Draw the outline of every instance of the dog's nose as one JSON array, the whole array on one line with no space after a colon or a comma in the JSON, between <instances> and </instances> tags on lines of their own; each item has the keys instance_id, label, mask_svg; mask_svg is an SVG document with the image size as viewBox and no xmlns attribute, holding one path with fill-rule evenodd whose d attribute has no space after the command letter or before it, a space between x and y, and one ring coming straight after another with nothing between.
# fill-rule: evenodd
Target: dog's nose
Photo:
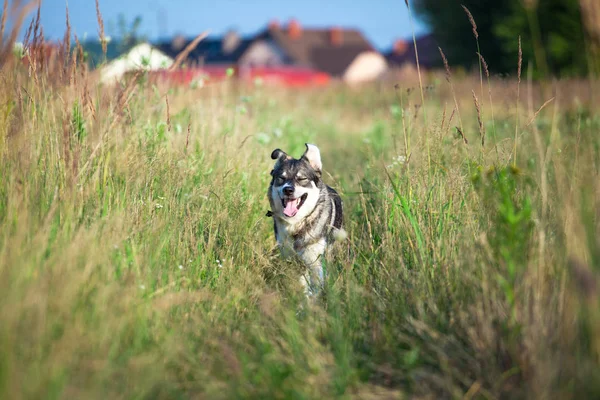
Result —
<instances>
[{"instance_id":1,"label":"dog's nose","mask_svg":"<svg viewBox=\"0 0 600 400\"><path fill-rule=\"evenodd\" d=\"M291 186L287 186L283 188L283 193L286 195L291 196L294 192L294 188Z\"/></svg>"}]
</instances>

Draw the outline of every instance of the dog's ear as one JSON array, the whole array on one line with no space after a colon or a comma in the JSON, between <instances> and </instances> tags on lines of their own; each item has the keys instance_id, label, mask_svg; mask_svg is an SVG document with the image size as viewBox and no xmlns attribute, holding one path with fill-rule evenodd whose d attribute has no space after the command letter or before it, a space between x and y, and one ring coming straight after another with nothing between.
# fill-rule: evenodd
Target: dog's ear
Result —
<instances>
[{"instance_id":1,"label":"dog's ear","mask_svg":"<svg viewBox=\"0 0 600 400\"><path fill-rule=\"evenodd\" d=\"M285 152L278 148L271 153L271 157L273 160L277 160L275 163L273 171L271 171L271 175L273 175L274 170L278 169L278 168L285 159L289 159L290 158Z\"/></svg>"},{"instance_id":2,"label":"dog's ear","mask_svg":"<svg viewBox=\"0 0 600 400\"><path fill-rule=\"evenodd\" d=\"M285 152L278 148L271 153L271 158L274 160L276 160L282 157L286 157L287 155Z\"/></svg>"},{"instance_id":3,"label":"dog's ear","mask_svg":"<svg viewBox=\"0 0 600 400\"><path fill-rule=\"evenodd\" d=\"M312 144L306 143L306 152L302 155L302 159L307 160L314 170L320 173L322 169L322 163L320 153L318 147Z\"/></svg>"}]
</instances>

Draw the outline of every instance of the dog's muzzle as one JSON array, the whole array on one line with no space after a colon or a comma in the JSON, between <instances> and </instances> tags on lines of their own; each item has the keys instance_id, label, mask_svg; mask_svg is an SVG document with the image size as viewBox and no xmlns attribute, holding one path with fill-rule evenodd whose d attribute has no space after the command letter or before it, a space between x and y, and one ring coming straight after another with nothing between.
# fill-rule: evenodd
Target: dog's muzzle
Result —
<instances>
[{"instance_id":1,"label":"dog's muzzle","mask_svg":"<svg viewBox=\"0 0 600 400\"><path fill-rule=\"evenodd\" d=\"M295 198L292 196L286 196L281 199L283 208L283 214L287 217L294 217L302 206L308 197L308 193L304 193L300 198ZM292 193L293 195L293 190Z\"/></svg>"}]
</instances>

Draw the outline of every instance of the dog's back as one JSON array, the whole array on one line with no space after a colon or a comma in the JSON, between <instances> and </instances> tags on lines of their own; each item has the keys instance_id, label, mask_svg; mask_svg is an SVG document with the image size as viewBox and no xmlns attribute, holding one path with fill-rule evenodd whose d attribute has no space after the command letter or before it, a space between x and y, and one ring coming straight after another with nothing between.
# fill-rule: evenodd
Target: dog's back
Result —
<instances>
[{"instance_id":1,"label":"dog's back","mask_svg":"<svg viewBox=\"0 0 600 400\"><path fill-rule=\"evenodd\" d=\"M329 236L331 241L340 240L345 240L346 234L342 227L343 223L343 205L342 200L338 193L331 187L327 185L328 194L331 201L332 206L330 211L332 215L330 221L331 221L330 226L332 227L331 232Z\"/></svg>"}]
</instances>

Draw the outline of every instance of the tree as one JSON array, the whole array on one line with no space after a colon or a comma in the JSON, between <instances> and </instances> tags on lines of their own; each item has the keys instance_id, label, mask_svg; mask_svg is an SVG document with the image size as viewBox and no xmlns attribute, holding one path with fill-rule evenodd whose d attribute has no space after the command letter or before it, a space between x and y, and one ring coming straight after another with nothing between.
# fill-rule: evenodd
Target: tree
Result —
<instances>
[{"instance_id":1,"label":"tree","mask_svg":"<svg viewBox=\"0 0 600 400\"><path fill-rule=\"evenodd\" d=\"M123 14L120 14L117 21L116 27L114 21L109 21L107 25L107 30L110 34L107 38L107 51L105 56L102 44L99 40L89 40L82 42L87 62L92 67L97 67L103 63L114 59L127 52L136 45L147 40L146 36L140 34L139 31L142 21L140 16L135 17L131 23L127 22Z\"/></svg>"},{"instance_id":2,"label":"tree","mask_svg":"<svg viewBox=\"0 0 600 400\"><path fill-rule=\"evenodd\" d=\"M119 43L121 47L120 49L123 53L127 51L136 45L146 40L146 36L140 35L139 30L141 26L142 22L142 16L136 16L130 24L128 24L123 14L120 14L117 22L119 33Z\"/></svg>"},{"instance_id":3,"label":"tree","mask_svg":"<svg viewBox=\"0 0 600 400\"><path fill-rule=\"evenodd\" d=\"M579 4L579 0L428 0L413 0L413 6L418 16L428 24L451 63L469 68L477 64L478 60L476 43L469 20L461 5L468 7L476 22L481 52L493 72L510 73L517 70L518 41L521 36L524 66L531 61L537 76L551 75L566 76L585 74L588 68L588 60L584 49L586 43Z\"/></svg>"}]
</instances>

